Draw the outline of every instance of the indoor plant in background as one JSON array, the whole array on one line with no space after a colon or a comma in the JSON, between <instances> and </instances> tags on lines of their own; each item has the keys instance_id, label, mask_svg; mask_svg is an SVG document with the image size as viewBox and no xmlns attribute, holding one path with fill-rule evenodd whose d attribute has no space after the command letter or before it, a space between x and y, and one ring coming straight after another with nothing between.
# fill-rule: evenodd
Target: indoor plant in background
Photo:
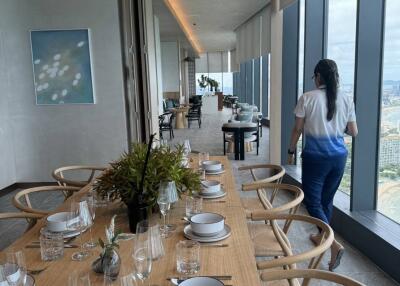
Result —
<instances>
[{"instance_id":1,"label":"indoor plant in background","mask_svg":"<svg viewBox=\"0 0 400 286\"><path fill-rule=\"evenodd\" d=\"M94 184L94 190L102 197L109 197L110 201L120 200L125 203L128 209L129 224L131 232L135 232L137 222L147 218L150 213L157 205L157 198L159 185L161 181L174 181L179 194L186 192L198 191L200 188L200 179L194 170L187 168L181 166L184 150L183 146L177 145L176 150L172 150L169 146L160 146L151 148L153 135L150 140L149 144L137 143L132 146L132 151L128 153L124 153L120 159L110 164L111 167L100 176Z\"/></svg>"}]
</instances>

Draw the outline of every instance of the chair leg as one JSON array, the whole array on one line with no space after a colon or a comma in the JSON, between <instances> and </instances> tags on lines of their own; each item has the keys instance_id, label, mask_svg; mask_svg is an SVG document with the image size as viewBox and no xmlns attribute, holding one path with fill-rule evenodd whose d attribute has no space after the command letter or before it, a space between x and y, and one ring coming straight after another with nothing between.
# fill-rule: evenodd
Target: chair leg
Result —
<instances>
[{"instance_id":1,"label":"chair leg","mask_svg":"<svg viewBox=\"0 0 400 286\"><path fill-rule=\"evenodd\" d=\"M173 138L174 138L174 134L173 127L171 127L172 137Z\"/></svg>"},{"instance_id":2,"label":"chair leg","mask_svg":"<svg viewBox=\"0 0 400 286\"><path fill-rule=\"evenodd\" d=\"M162 130L160 130L159 135L160 135L160 139L163 139L163 135Z\"/></svg>"},{"instance_id":3,"label":"chair leg","mask_svg":"<svg viewBox=\"0 0 400 286\"><path fill-rule=\"evenodd\" d=\"M201 119L199 119L198 122L199 128L201 128Z\"/></svg>"},{"instance_id":4,"label":"chair leg","mask_svg":"<svg viewBox=\"0 0 400 286\"><path fill-rule=\"evenodd\" d=\"M170 134L170 140L171 140L173 136L172 135L172 131L173 133L172 127L169 131L171 132L169 132Z\"/></svg>"},{"instance_id":5,"label":"chair leg","mask_svg":"<svg viewBox=\"0 0 400 286\"><path fill-rule=\"evenodd\" d=\"M226 146L225 137L225 133L223 133L223 145L224 157L226 154Z\"/></svg>"}]
</instances>

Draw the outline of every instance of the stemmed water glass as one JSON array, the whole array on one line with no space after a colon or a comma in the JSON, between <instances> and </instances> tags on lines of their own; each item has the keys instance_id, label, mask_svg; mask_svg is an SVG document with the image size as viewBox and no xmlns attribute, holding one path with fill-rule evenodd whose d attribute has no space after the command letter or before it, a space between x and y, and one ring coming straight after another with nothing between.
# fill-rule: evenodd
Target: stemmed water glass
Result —
<instances>
[{"instance_id":1,"label":"stemmed water glass","mask_svg":"<svg viewBox=\"0 0 400 286\"><path fill-rule=\"evenodd\" d=\"M87 201L82 201L78 202L71 202L71 209L68 215L66 225L68 230L73 231L79 232L81 250L72 254L72 260L77 261L81 261L85 259L89 256L89 252L83 248L82 239L82 234L85 229L92 224L92 217L90 213Z\"/></svg>"},{"instance_id":2,"label":"stemmed water glass","mask_svg":"<svg viewBox=\"0 0 400 286\"><path fill-rule=\"evenodd\" d=\"M88 273L78 273L75 269L68 277L68 286L91 286L91 284L90 277Z\"/></svg>"},{"instance_id":3,"label":"stemmed water glass","mask_svg":"<svg viewBox=\"0 0 400 286\"><path fill-rule=\"evenodd\" d=\"M168 198L171 208L175 202L176 203L179 199L179 198L175 182L173 181L169 181L165 182L161 182L161 185L165 188L167 189ZM168 212L167 215L167 231L170 232L175 230L176 229L176 225L174 224L170 224L170 212Z\"/></svg>"},{"instance_id":4,"label":"stemmed water glass","mask_svg":"<svg viewBox=\"0 0 400 286\"><path fill-rule=\"evenodd\" d=\"M90 239L89 241L84 243L84 248L89 249L91 249L97 246L97 244L94 240L93 242L92 229L92 225L93 227L96 211L96 205L95 200L93 196L87 196L85 200L87 203L89 211L89 214L91 218L91 221L89 229Z\"/></svg>"},{"instance_id":5,"label":"stemmed water glass","mask_svg":"<svg viewBox=\"0 0 400 286\"><path fill-rule=\"evenodd\" d=\"M184 152L184 156L187 157L188 157L188 156L191 152L191 148L190 143L188 139L184 140L183 144Z\"/></svg>"},{"instance_id":6,"label":"stemmed water glass","mask_svg":"<svg viewBox=\"0 0 400 286\"><path fill-rule=\"evenodd\" d=\"M139 223L137 226L135 239L134 243L133 258L135 268L137 277L141 280L143 285L145 281L149 278L152 268L151 234L149 228Z\"/></svg>"},{"instance_id":7,"label":"stemmed water glass","mask_svg":"<svg viewBox=\"0 0 400 286\"><path fill-rule=\"evenodd\" d=\"M6 264L2 266L3 272L2 276L6 276L5 277L7 281L6 285L15 286L22 286L26 284L27 277L27 273L26 262L24 254L22 251L9 251L6 255Z\"/></svg>"},{"instance_id":8,"label":"stemmed water glass","mask_svg":"<svg viewBox=\"0 0 400 286\"><path fill-rule=\"evenodd\" d=\"M157 201L160 211L163 216L163 226L160 227L162 237L167 237L168 235L168 231L166 223L166 216L170 208L170 202L169 198L168 189L161 182L159 189L158 198L157 196Z\"/></svg>"}]
</instances>

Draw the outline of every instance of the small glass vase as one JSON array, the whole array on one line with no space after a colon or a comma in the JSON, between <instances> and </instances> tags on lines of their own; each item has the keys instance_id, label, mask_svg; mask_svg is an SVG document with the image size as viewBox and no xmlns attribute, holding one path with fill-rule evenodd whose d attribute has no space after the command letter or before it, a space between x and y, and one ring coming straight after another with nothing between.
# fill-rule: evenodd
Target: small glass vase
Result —
<instances>
[{"instance_id":1,"label":"small glass vase","mask_svg":"<svg viewBox=\"0 0 400 286\"><path fill-rule=\"evenodd\" d=\"M121 259L118 253L115 248L106 248L99 258L95 260L92 264L92 270L97 273L104 273L110 281L115 281L119 275L121 263Z\"/></svg>"}]
</instances>

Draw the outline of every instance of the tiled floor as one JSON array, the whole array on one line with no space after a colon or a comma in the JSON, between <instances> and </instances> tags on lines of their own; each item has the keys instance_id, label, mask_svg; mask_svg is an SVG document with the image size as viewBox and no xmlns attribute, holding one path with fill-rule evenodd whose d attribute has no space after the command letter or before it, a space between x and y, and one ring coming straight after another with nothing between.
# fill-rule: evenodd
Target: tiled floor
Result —
<instances>
[{"instance_id":1,"label":"tiled floor","mask_svg":"<svg viewBox=\"0 0 400 286\"><path fill-rule=\"evenodd\" d=\"M193 150L209 152L212 155L222 155L223 151L221 127L223 123L227 121L231 115L229 110L225 110L216 114L208 114L204 110L202 127L199 129L196 124L192 124L192 129L175 130L175 137L170 143L175 144L185 139L189 139ZM335 272L345 274L368 285L375 286L381 286L398 285L367 258L339 237L337 238L345 245L346 251L341 264ZM237 191L240 191L240 187L242 183L251 180L249 173L240 172L236 169L242 165L261 163L265 163L269 161L269 133L267 128L264 128L262 140L260 146L260 154L258 157L254 152L246 154L246 161L237 161L233 160L233 155L229 155L233 168L237 186ZM9 221L0 221L0 251L13 242L18 236L22 234L26 226L26 222L19 220L11 220ZM289 236L296 253L312 248L312 246L308 239L309 233L317 231L308 225L295 224L291 227ZM36 198L32 203L38 207L42 205L50 205L55 206L62 202L63 197L59 194L52 195ZM0 197L0 210L4 212L16 210L11 204L11 200L13 193ZM328 253L324 257L321 268L326 269L330 258ZM313 282L312 285L330 285L332 284ZM247 193L247 197L255 195ZM305 213L304 207L300 213ZM166 131L165 138L169 138ZM299 267L304 267L304 265L299 265ZM242 196L246 195L241 193Z\"/></svg>"}]
</instances>

